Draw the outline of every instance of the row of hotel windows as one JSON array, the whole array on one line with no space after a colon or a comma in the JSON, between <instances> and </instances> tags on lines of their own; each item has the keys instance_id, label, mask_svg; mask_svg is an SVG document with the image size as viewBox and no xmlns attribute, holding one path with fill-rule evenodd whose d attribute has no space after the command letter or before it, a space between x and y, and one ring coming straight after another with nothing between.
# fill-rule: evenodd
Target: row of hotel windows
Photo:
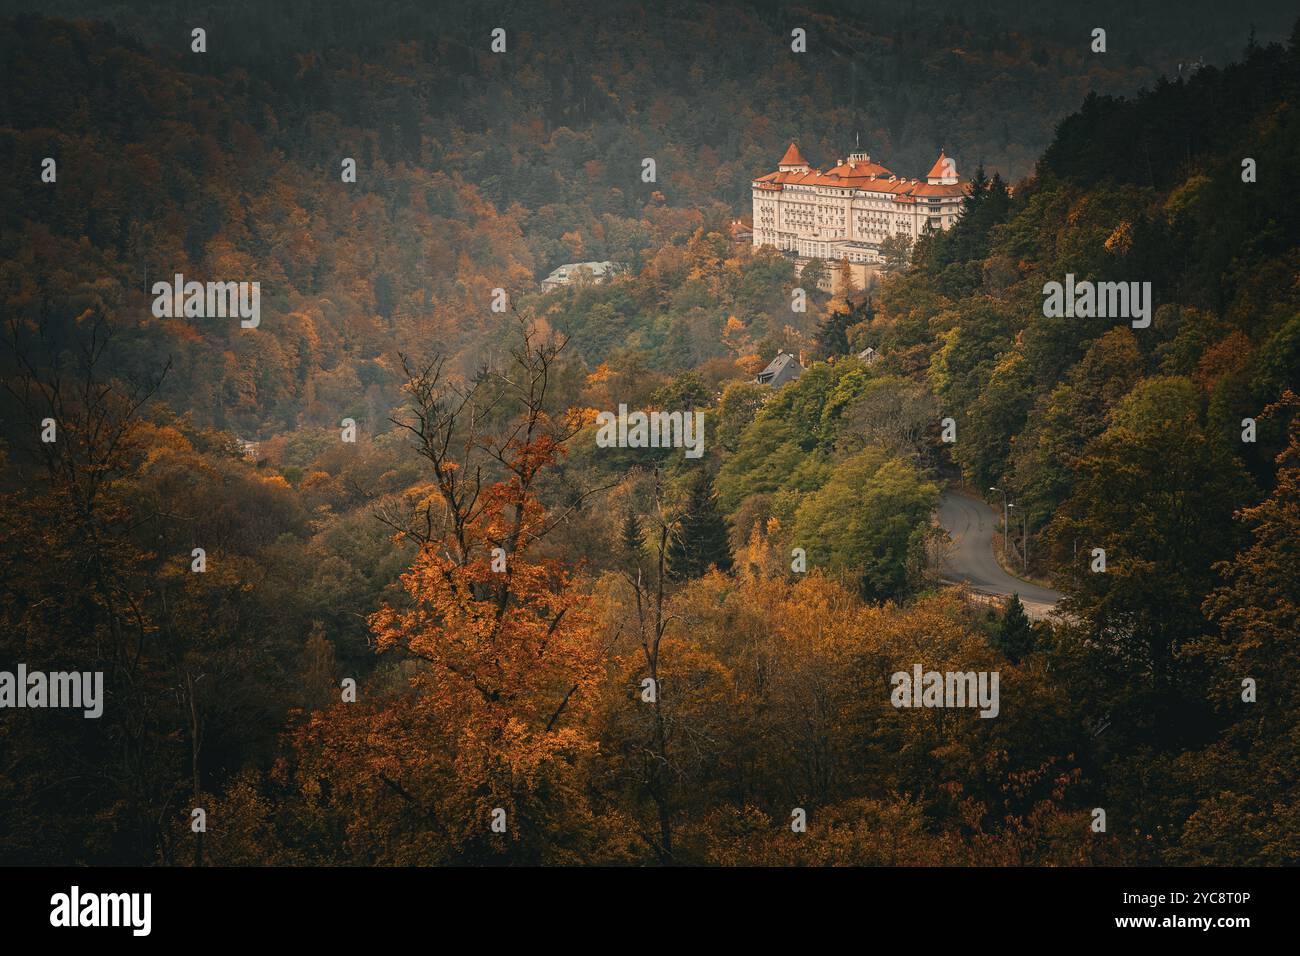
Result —
<instances>
[{"instance_id":1,"label":"row of hotel windows","mask_svg":"<svg viewBox=\"0 0 1300 956\"><path fill-rule=\"evenodd\" d=\"M816 223L832 223L843 224L845 220L845 212L839 208L828 210L805 204L787 204L779 213L779 220L788 225L812 226ZM930 199L926 204L916 209L931 216L954 213L958 210L955 202L938 202ZM854 209L860 223L865 219L878 222L887 222L890 212L881 210L865 211ZM765 205L759 208L759 221L772 225L777 215L775 208Z\"/></svg>"},{"instance_id":2,"label":"row of hotel windows","mask_svg":"<svg viewBox=\"0 0 1300 956\"><path fill-rule=\"evenodd\" d=\"M823 242L804 242L797 240L792 241L786 236L782 245L782 238L774 234L761 234L756 234L759 240L769 240L778 247L807 256L828 259L841 257L832 252L831 243ZM878 254L866 251L850 250L842 254L852 263L872 263L882 261Z\"/></svg>"},{"instance_id":3,"label":"row of hotel windows","mask_svg":"<svg viewBox=\"0 0 1300 956\"><path fill-rule=\"evenodd\" d=\"M837 190L833 193L817 192L807 187L790 186L788 184L782 192L814 192L814 195L822 196L837 195L859 198L865 196L880 197L866 200L872 203L889 203L893 201L893 194L886 194L870 192L856 192L852 190ZM944 203L949 204L956 204L961 202L961 196L929 196L916 198L930 204ZM788 205L793 202L789 198L783 201Z\"/></svg>"},{"instance_id":4,"label":"row of hotel windows","mask_svg":"<svg viewBox=\"0 0 1300 956\"><path fill-rule=\"evenodd\" d=\"M814 250L805 254L809 255L824 256L830 255L830 242L809 242L800 238L769 229L760 229L755 231L756 244L766 243L776 245L780 248L806 248ZM900 223L895 230L895 234L905 234L910 231ZM851 261L875 261L869 258L853 259L854 253L849 253ZM844 234L828 237L832 241L845 239ZM889 230L878 230L873 235L887 234Z\"/></svg>"},{"instance_id":5,"label":"row of hotel windows","mask_svg":"<svg viewBox=\"0 0 1300 956\"><path fill-rule=\"evenodd\" d=\"M815 226L822 232L832 231L842 237L845 232L845 223L806 223L786 221L779 226L770 219L762 219L756 224L756 228L775 233L779 231L788 232L804 232ZM908 232L912 225L910 218L898 218L891 223L888 219L866 221L860 219L855 225L854 231L858 233L877 233L893 231L898 232ZM946 221L946 217L936 216L925 217L929 221L938 224Z\"/></svg>"}]
</instances>

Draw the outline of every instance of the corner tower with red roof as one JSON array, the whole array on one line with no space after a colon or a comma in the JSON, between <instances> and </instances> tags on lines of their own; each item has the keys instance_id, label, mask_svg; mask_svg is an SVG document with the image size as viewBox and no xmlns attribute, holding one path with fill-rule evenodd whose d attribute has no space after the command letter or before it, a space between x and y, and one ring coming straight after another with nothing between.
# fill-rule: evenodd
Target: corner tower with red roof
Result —
<instances>
[{"instance_id":1,"label":"corner tower with red roof","mask_svg":"<svg viewBox=\"0 0 1300 956\"><path fill-rule=\"evenodd\" d=\"M785 172L807 172L810 167L795 143L792 141L778 165L778 171Z\"/></svg>"},{"instance_id":2,"label":"corner tower with red roof","mask_svg":"<svg viewBox=\"0 0 1300 956\"><path fill-rule=\"evenodd\" d=\"M941 148L939 156L927 175L927 183L934 185L950 185L959 183L957 175L955 162L946 156Z\"/></svg>"}]
</instances>

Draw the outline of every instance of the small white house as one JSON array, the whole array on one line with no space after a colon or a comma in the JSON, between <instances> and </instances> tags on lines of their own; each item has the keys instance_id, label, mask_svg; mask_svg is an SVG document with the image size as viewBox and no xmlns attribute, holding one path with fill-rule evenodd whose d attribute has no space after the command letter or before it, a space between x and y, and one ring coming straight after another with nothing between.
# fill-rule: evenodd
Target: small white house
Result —
<instances>
[{"instance_id":1,"label":"small white house","mask_svg":"<svg viewBox=\"0 0 1300 956\"><path fill-rule=\"evenodd\" d=\"M589 261L591 262L570 263L559 266L542 282L543 290L548 291L564 286L571 285L599 284L607 281L616 274L617 264L611 261Z\"/></svg>"}]
</instances>

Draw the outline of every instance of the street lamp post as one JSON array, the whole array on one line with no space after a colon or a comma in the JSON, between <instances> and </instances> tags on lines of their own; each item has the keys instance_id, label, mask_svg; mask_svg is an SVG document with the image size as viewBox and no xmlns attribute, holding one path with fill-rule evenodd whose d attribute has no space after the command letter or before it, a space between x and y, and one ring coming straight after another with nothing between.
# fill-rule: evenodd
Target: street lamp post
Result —
<instances>
[{"instance_id":1,"label":"street lamp post","mask_svg":"<svg viewBox=\"0 0 1300 956\"><path fill-rule=\"evenodd\" d=\"M1020 551L1021 564L1023 573L1027 574L1028 568L1028 514L1026 510L1022 508L1021 518L1022 530L1022 545ZM1015 503L1010 503L1005 506L1009 509L1016 507ZM1007 536L1011 534L1011 529L1007 526L1006 531ZM1077 557L1077 540L1075 543L1075 552ZM1005 537L1003 553L1005 557Z\"/></svg>"},{"instance_id":2,"label":"street lamp post","mask_svg":"<svg viewBox=\"0 0 1300 956\"><path fill-rule=\"evenodd\" d=\"M1022 522L1022 545L1021 549L1022 567L1023 573L1027 575L1028 571L1028 510L1022 508L1021 520Z\"/></svg>"},{"instance_id":3,"label":"street lamp post","mask_svg":"<svg viewBox=\"0 0 1300 956\"><path fill-rule=\"evenodd\" d=\"M1006 552L1007 536L1009 533L1008 514L1009 510L1007 496L1005 490L997 487L990 487L989 491L1001 492L1004 503L1004 510L1002 556L1005 564L1006 558Z\"/></svg>"},{"instance_id":4,"label":"street lamp post","mask_svg":"<svg viewBox=\"0 0 1300 956\"><path fill-rule=\"evenodd\" d=\"M1021 556L1022 560L1022 572L1027 572L1025 555L1022 552ZM1008 525L1006 531L1006 535L1009 537L1012 532ZM1025 520L1026 516L1022 508L1022 522ZM1015 503L1010 503L1007 508L1015 508Z\"/></svg>"}]
</instances>

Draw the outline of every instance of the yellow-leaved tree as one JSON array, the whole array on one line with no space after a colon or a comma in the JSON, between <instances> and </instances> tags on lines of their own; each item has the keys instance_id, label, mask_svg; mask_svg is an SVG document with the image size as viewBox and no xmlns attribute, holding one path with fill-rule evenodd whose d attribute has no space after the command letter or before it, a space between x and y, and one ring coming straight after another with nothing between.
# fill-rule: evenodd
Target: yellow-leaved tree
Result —
<instances>
[{"instance_id":1,"label":"yellow-leaved tree","mask_svg":"<svg viewBox=\"0 0 1300 956\"><path fill-rule=\"evenodd\" d=\"M599 673L600 655L587 598L576 590L569 570L532 550L561 516L549 518L536 495L537 476L553 463L579 425L572 416L552 412L547 393L562 341L526 326L510 367L484 370L466 384L451 381L440 362L408 371L409 410L394 421L410 432L432 471L429 483L416 490L405 513L390 503L379 516L420 547L413 564L401 578L403 600L389 602L369 618L379 653L395 657L401 678L371 702L340 703L314 716L297 737L295 781L320 817L317 827L345 830L343 860L401 864L455 862L579 863L601 858L615 819L594 814L585 797L583 764L595 749L581 718Z\"/></svg>"}]
</instances>

